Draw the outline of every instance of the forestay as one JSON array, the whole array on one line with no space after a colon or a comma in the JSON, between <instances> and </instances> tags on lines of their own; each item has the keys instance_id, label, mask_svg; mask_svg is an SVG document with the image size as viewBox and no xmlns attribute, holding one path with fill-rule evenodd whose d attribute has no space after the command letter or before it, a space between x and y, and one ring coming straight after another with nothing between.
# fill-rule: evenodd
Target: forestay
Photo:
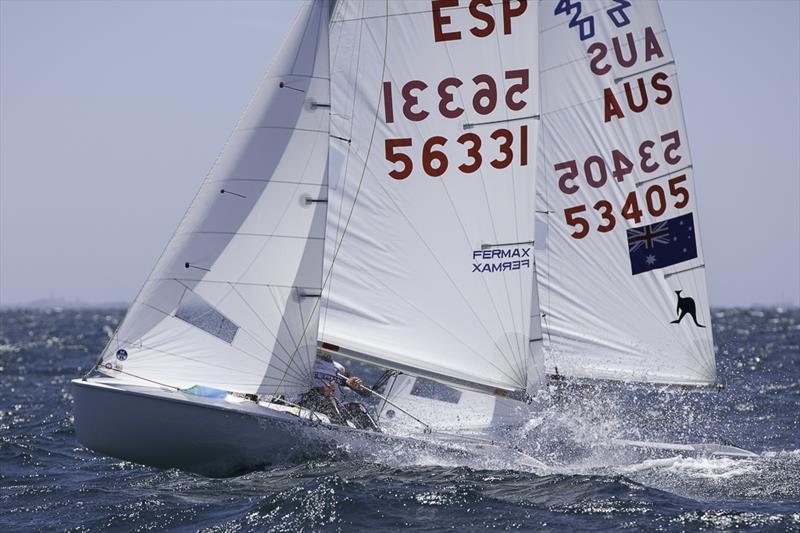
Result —
<instances>
[{"instance_id":1,"label":"forestay","mask_svg":"<svg viewBox=\"0 0 800 533\"><path fill-rule=\"evenodd\" d=\"M319 295L321 290L325 204L318 201L327 198L327 168L329 125L329 53L328 44L329 2L320 1L304 6L275 63L271 67L155 267L103 355L100 370L116 376L138 377L181 388L200 385L245 393L295 393L310 386L310 370L315 354Z\"/></svg>"},{"instance_id":2,"label":"forestay","mask_svg":"<svg viewBox=\"0 0 800 533\"><path fill-rule=\"evenodd\" d=\"M539 255L540 290L548 371L578 377L699 385L714 384L716 376L703 253L700 240L693 168L682 111L675 63L657 2L549 0L540 3L540 34L542 125L538 174L539 187L538 222L544 252Z\"/></svg>"},{"instance_id":3,"label":"forestay","mask_svg":"<svg viewBox=\"0 0 800 533\"><path fill-rule=\"evenodd\" d=\"M512 390L538 387L539 369L530 352L530 322L533 256L534 168L538 133L537 12L534 4L515 2L472 3L452 0L371 2L339 1L331 25L332 83L332 176L326 247L327 280L320 335L322 341L421 374L495 389Z\"/></svg>"}]
</instances>

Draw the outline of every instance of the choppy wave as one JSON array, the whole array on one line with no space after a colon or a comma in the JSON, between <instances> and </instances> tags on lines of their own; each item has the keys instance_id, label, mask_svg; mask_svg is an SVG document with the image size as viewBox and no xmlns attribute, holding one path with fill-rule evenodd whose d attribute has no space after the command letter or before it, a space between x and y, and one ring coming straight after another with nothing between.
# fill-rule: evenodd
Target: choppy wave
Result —
<instances>
[{"instance_id":1,"label":"choppy wave","mask_svg":"<svg viewBox=\"0 0 800 533\"><path fill-rule=\"evenodd\" d=\"M117 310L3 311L0 320L0 531L21 531L63 529L254 531L368 530L389 532L405 526L425 531L504 529L607 530L800 530L800 310L717 310L714 327L718 346L719 374L728 387L718 394L696 395L642 391L593 391L589 402L583 393L540 411L514 437L516 446L547 465L525 464L515 452L479 454L406 444L378 447L349 442L315 460L277 466L229 479L210 479L177 471L161 471L97 455L77 444L72 425L69 380L88 367L122 314ZM609 446L611 438L674 442L729 441L758 453L755 457L738 459Z\"/></svg>"}]
</instances>

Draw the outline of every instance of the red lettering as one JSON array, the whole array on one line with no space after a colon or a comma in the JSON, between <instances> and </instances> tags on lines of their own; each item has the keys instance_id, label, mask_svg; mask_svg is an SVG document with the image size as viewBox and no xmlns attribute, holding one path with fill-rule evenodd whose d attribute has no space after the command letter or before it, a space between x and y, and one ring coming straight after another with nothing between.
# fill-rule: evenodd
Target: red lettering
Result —
<instances>
[{"instance_id":1,"label":"red lettering","mask_svg":"<svg viewBox=\"0 0 800 533\"><path fill-rule=\"evenodd\" d=\"M616 220L612 212L612 204L606 200L601 200L593 205L594 209L599 212L601 216L607 223L598 227L597 230L602 233L604 233L612 231L616 225Z\"/></svg>"},{"instance_id":2,"label":"red lettering","mask_svg":"<svg viewBox=\"0 0 800 533\"><path fill-rule=\"evenodd\" d=\"M439 111L442 116L446 118L456 118L464 112L463 108L457 106L453 109L451 109L447 105L454 101L454 94L447 91L448 87L458 88L464 83L456 77L449 77L441 81L438 87L438 93L440 97Z\"/></svg>"},{"instance_id":3,"label":"red lettering","mask_svg":"<svg viewBox=\"0 0 800 533\"><path fill-rule=\"evenodd\" d=\"M654 217L660 217L666 210L667 205L666 204L665 193L661 186L657 185L653 185L646 191L645 196L648 212ZM655 198L657 198L658 203L658 207L656 207L656 202Z\"/></svg>"},{"instance_id":4,"label":"red lettering","mask_svg":"<svg viewBox=\"0 0 800 533\"><path fill-rule=\"evenodd\" d=\"M607 74L611 69L611 64L606 64L603 66L599 66L599 63L604 60L608 51L606 45L600 42L596 42L589 46L587 50L590 55L598 53L592 57L590 61L590 69L594 74L599 76Z\"/></svg>"},{"instance_id":5,"label":"red lettering","mask_svg":"<svg viewBox=\"0 0 800 533\"><path fill-rule=\"evenodd\" d=\"M653 56L657 56L659 58L663 57L663 52L659 44L654 32L651 27L645 27L645 62L649 61Z\"/></svg>"},{"instance_id":6,"label":"red lettering","mask_svg":"<svg viewBox=\"0 0 800 533\"><path fill-rule=\"evenodd\" d=\"M489 136L495 140L503 139L499 146L499 151L505 157L492 160L490 163L494 168L501 169L505 168L510 165L513 159L513 154L511 147L513 140L513 134L507 129L502 128L495 131Z\"/></svg>"},{"instance_id":7,"label":"red lettering","mask_svg":"<svg viewBox=\"0 0 800 533\"><path fill-rule=\"evenodd\" d=\"M613 46L618 63L625 68L633 66L635 64L637 57L637 52L635 42L632 33L627 33L626 36L627 42L627 46L629 50L629 58L624 58L620 43L618 37L613 37L612 42Z\"/></svg>"},{"instance_id":8,"label":"red lettering","mask_svg":"<svg viewBox=\"0 0 800 533\"><path fill-rule=\"evenodd\" d=\"M480 152L481 144L481 138L475 133L468 132L460 136L457 140L457 142L463 145L468 142L472 144L467 151L467 155L473 160L470 164L464 163L458 166L459 170L465 173L472 173L476 171L481 167L482 159Z\"/></svg>"},{"instance_id":9,"label":"red lettering","mask_svg":"<svg viewBox=\"0 0 800 533\"><path fill-rule=\"evenodd\" d=\"M448 162L445 152L438 150L434 150L434 146L439 145L443 146L447 141L446 137L439 136L435 136L428 139L423 148L422 155L422 160L423 168L427 175L434 177L439 177L445 173L448 167ZM433 162L437 162L437 166L433 166Z\"/></svg>"},{"instance_id":10,"label":"red lettering","mask_svg":"<svg viewBox=\"0 0 800 533\"><path fill-rule=\"evenodd\" d=\"M485 25L482 29L476 26L470 29L470 32L477 37L481 38L489 35L495 30L495 22L493 16L489 13L479 10L478 7L481 6L491 8L492 4L491 0L472 0L469 6L469 11L473 18L483 21Z\"/></svg>"},{"instance_id":11,"label":"red lettering","mask_svg":"<svg viewBox=\"0 0 800 533\"><path fill-rule=\"evenodd\" d=\"M383 93L384 98L385 118L386 124L394 122L393 110L392 91L392 86L391 81L386 81L383 83L384 95Z\"/></svg>"},{"instance_id":12,"label":"red lettering","mask_svg":"<svg viewBox=\"0 0 800 533\"><path fill-rule=\"evenodd\" d=\"M418 104L418 97L411 94L411 91L416 90L420 90L421 91L427 88L427 84L419 80L411 80L404 85L402 91L402 95L405 101L403 108L403 113L405 117L412 121L420 121L426 118L429 114L429 112L424 110L418 111L414 111L412 108Z\"/></svg>"},{"instance_id":13,"label":"red lettering","mask_svg":"<svg viewBox=\"0 0 800 533\"><path fill-rule=\"evenodd\" d=\"M579 190L579 186L573 183L578 174L578 168L575 160L564 162L553 165L555 171L567 170L569 171L559 176L559 189L566 194L573 194ZM568 184L568 182L572 182L572 184Z\"/></svg>"},{"instance_id":14,"label":"red lettering","mask_svg":"<svg viewBox=\"0 0 800 533\"><path fill-rule=\"evenodd\" d=\"M496 82L489 74L479 74L473 78L473 82L477 85L483 83L487 86L477 90L473 97L473 106L476 112L482 115L486 115L490 113L495 109L497 102ZM486 100L485 104L482 102Z\"/></svg>"},{"instance_id":15,"label":"red lettering","mask_svg":"<svg viewBox=\"0 0 800 533\"><path fill-rule=\"evenodd\" d=\"M611 88L606 88L604 91L604 122L606 123L610 122L611 118L615 116L620 119L624 118L624 114Z\"/></svg>"},{"instance_id":16,"label":"red lettering","mask_svg":"<svg viewBox=\"0 0 800 533\"><path fill-rule=\"evenodd\" d=\"M638 78L636 82L639 92L641 101L638 105L634 101L633 93L630 82L625 82L624 86L627 102L630 109L636 113L639 113L646 109L648 102L647 92L645 86L643 78Z\"/></svg>"},{"instance_id":17,"label":"red lettering","mask_svg":"<svg viewBox=\"0 0 800 533\"><path fill-rule=\"evenodd\" d=\"M508 35L511 34L511 26L512 18L522 15L527 10L527 0L519 0L518 6L512 9L510 0L503 0L503 7L504 34Z\"/></svg>"},{"instance_id":18,"label":"red lettering","mask_svg":"<svg viewBox=\"0 0 800 533\"><path fill-rule=\"evenodd\" d=\"M436 42L441 42L461 39L461 32L457 31L449 32L445 32L443 27L451 23L451 17L442 14L442 9L454 7L457 7L459 0L432 0L432 11L434 38Z\"/></svg>"},{"instance_id":19,"label":"red lettering","mask_svg":"<svg viewBox=\"0 0 800 533\"><path fill-rule=\"evenodd\" d=\"M654 74L651 80L651 84L653 88L659 91L663 91L664 95L655 98L656 103L663 105L669 103L672 97L672 90L670 86L664 82L668 79L668 75L663 72L659 72Z\"/></svg>"},{"instance_id":20,"label":"red lettering","mask_svg":"<svg viewBox=\"0 0 800 533\"><path fill-rule=\"evenodd\" d=\"M518 111L522 109L526 106L526 102L524 100L514 101L513 96L516 93L521 94L529 89L529 72L526 68L520 70L513 70L505 72L505 78L508 80L519 78L520 82L510 86L506 94L505 102L508 108L514 111Z\"/></svg>"}]
</instances>

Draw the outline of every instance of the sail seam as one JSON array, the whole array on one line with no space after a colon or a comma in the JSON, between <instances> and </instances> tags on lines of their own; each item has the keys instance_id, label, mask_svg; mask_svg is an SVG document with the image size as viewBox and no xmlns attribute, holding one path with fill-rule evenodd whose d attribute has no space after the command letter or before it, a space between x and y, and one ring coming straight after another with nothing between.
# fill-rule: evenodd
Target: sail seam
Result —
<instances>
[{"instance_id":1,"label":"sail seam","mask_svg":"<svg viewBox=\"0 0 800 533\"><path fill-rule=\"evenodd\" d=\"M644 69L634 73L624 75L624 76L614 78L614 83L618 83L623 80L654 70L659 69L671 65L675 64L675 60L673 59L668 62Z\"/></svg>"},{"instance_id":2,"label":"sail seam","mask_svg":"<svg viewBox=\"0 0 800 533\"><path fill-rule=\"evenodd\" d=\"M495 240L499 240L493 212L488 197L488 192L486 188L486 179L482 168L479 168L478 173L482 187L483 197ZM520 375L524 375L520 364L521 354L516 354L514 349L506 335L506 339L512 360L510 362L501 348L495 339L493 339L495 346L500 353L506 363L510 366L515 366ZM493 295L490 290L487 282L482 276L481 280L491 303L499 324L505 329L505 325L502 320ZM456 215L464 233L468 244L470 241L463 224L456 210L451 197L443 180L442 184L448 197L448 199ZM445 51L447 56L451 74L455 75L456 71L450 50L450 46L445 42ZM463 104L467 101L464 97L462 89L460 85L457 90L466 114L469 115L468 106ZM470 309L488 334L488 329L485 324L481 321L476 312L470 307ZM508 290L507 281L504 279L507 300L510 306L510 297ZM462 293L462 299L469 304ZM420 132L419 124L416 131ZM411 222L404 216L409 224ZM440 263L440 267L444 270L444 268Z\"/></svg>"},{"instance_id":3,"label":"sail seam","mask_svg":"<svg viewBox=\"0 0 800 533\"><path fill-rule=\"evenodd\" d=\"M581 57L540 70L540 75L542 75L567 66L587 60L582 55ZM642 43L646 38L635 39L635 43ZM665 34L666 30L655 32L656 36L657 35Z\"/></svg>"},{"instance_id":4,"label":"sail seam","mask_svg":"<svg viewBox=\"0 0 800 533\"><path fill-rule=\"evenodd\" d=\"M585 107L596 102L605 101L605 95L595 98L573 104L547 111L543 111L539 114L543 117L548 117L555 114L575 109L581 107ZM621 87L617 92L613 92L614 96L620 96L624 94L625 90ZM677 78L678 76L677 72L673 72L672 74L668 74L668 79Z\"/></svg>"},{"instance_id":5,"label":"sail seam","mask_svg":"<svg viewBox=\"0 0 800 533\"><path fill-rule=\"evenodd\" d=\"M121 339L121 342L127 344L162 354L167 355L181 359L189 360L193 363L202 364L207 366L249 375L249 372L235 367L216 364L200 359L157 348L144 343L140 340L136 342L125 339ZM266 362L242 351L246 355L250 355L255 358L257 362ZM254 383L246 382L238 382L242 385L251 385ZM292 376L296 379L301 379L297 376ZM167 315L171 317L173 315ZM234 347L233 349L238 349Z\"/></svg>"},{"instance_id":6,"label":"sail seam","mask_svg":"<svg viewBox=\"0 0 800 533\"><path fill-rule=\"evenodd\" d=\"M390 14L388 12L384 15L379 15L355 18L347 19L341 19L332 21L332 24L339 24L349 22L373 20L383 18L393 18L407 16L411 16L423 14L429 14L433 12L430 10L423 10L419 11L414 11ZM440 10L443 12L451 12L469 9L468 5L463 6L445 7Z\"/></svg>"},{"instance_id":7,"label":"sail seam","mask_svg":"<svg viewBox=\"0 0 800 533\"><path fill-rule=\"evenodd\" d=\"M225 178L217 180L211 180L207 183L221 183L231 181L263 182L298 185L306 185L314 187L328 188L328 184L319 184L314 182L300 181L279 180L267 178Z\"/></svg>"},{"instance_id":8,"label":"sail seam","mask_svg":"<svg viewBox=\"0 0 800 533\"><path fill-rule=\"evenodd\" d=\"M242 282L244 281L215 280L187 278L169 277L164 277L162 278L154 278L149 281L170 281L199 283L218 284L225 284L247 286L251 286L270 287L292 289L307 289L314 290L318 288L312 287L292 285L286 285L270 283ZM169 314L161 310L159 311Z\"/></svg>"},{"instance_id":9,"label":"sail seam","mask_svg":"<svg viewBox=\"0 0 800 533\"><path fill-rule=\"evenodd\" d=\"M279 338L266 323L261 316L244 297L236 288L232 283L228 283L233 291L245 304L250 310L257 319L264 326L267 331L274 339L277 344L284 352L287 357L290 352L286 348L280 340ZM274 355L274 349L270 350Z\"/></svg>"},{"instance_id":10,"label":"sail seam","mask_svg":"<svg viewBox=\"0 0 800 533\"><path fill-rule=\"evenodd\" d=\"M279 361L285 363L274 350L274 346L270 347L259 340L258 337L247 329L237 324L237 327L240 329L257 343ZM228 345L244 354L249 354L259 362L270 364L270 359L261 359L260 357L245 351L235 346L231 343L227 343ZM180 284L185 287L185 290L196 294L193 289L184 284L179 281ZM277 337L268 327L267 330L274 339L279 342ZM206 331L201 328L197 328L197 329L215 337L212 333ZM220 299L217 303L221 302L228 295L226 294L220 298ZM182 320L181 318L170 313L169 316ZM229 284L234 292L241 297L231 284ZM287 357L290 353L284 349ZM197 327L190 323L184 320L187 324ZM216 309L217 305L212 306Z\"/></svg>"},{"instance_id":11,"label":"sail seam","mask_svg":"<svg viewBox=\"0 0 800 533\"><path fill-rule=\"evenodd\" d=\"M690 164L685 166L678 169L672 170L668 172L658 176L650 178L635 182L635 185L638 187L646 183L659 180L677 173L693 168L693 164Z\"/></svg>"},{"instance_id":12,"label":"sail seam","mask_svg":"<svg viewBox=\"0 0 800 533\"><path fill-rule=\"evenodd\" d=\"M311 128L303 128L286 126L272 125L261 125L248 128L242 128L237 131L242 132L270 129L289 131L298 131L314 133L323 134L327 136L328 132L323 130L319 130Z\"/></svg>"},{"instance_id":13,"label":"sail seam","mask_svg":"<svg viewBox=\"0 0 800 533\"><path fill-rule=\"evenodd\" d=\"M396 297L404 302L422 315L429 319L429 321L462 345L469 351L495 368L500 373L511 381L516 381L513 377L508 375L503 369L497 366L468 344L463 342L459 337L426 313L422 308L409 301L396 291L392 289L390 285L382 281L362 266L357 267L362 273L381 285ZM495 340L495 346L499 349Z\"/></svg>"},{"instance_id":14,"label":"sail seam","mask_svg":"<svg viewBox=\"0 0 800 533\"><path fill-rule=\"evenodd\" d=\"M322 237L300 236L294 235L266 234L241 232L219 231L189 231L185 232L180 232L181 235L232 235L254 237L260 237L293 239L311 241L320 241L325 239ZM315 202L319 204L323 202Z\"/></svg>"}]
</instances>

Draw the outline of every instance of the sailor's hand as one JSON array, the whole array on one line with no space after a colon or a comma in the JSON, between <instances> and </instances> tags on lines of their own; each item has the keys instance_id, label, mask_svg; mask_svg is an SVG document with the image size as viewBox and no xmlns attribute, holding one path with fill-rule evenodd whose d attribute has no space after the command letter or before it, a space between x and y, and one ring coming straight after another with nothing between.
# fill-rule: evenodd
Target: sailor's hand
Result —
<instances>
[{"instance_id":1,"label":"sailor's hand","mask_svg":"<svg viewBox=\"0 0 800 533\"><path fill-rule=\"evenodd\" d=\"M357 377L351 377L346 380L346 385L353 390L357 392L360 392L364 390L363 383L361 379Z\"/></svg>"}]
</instances>

